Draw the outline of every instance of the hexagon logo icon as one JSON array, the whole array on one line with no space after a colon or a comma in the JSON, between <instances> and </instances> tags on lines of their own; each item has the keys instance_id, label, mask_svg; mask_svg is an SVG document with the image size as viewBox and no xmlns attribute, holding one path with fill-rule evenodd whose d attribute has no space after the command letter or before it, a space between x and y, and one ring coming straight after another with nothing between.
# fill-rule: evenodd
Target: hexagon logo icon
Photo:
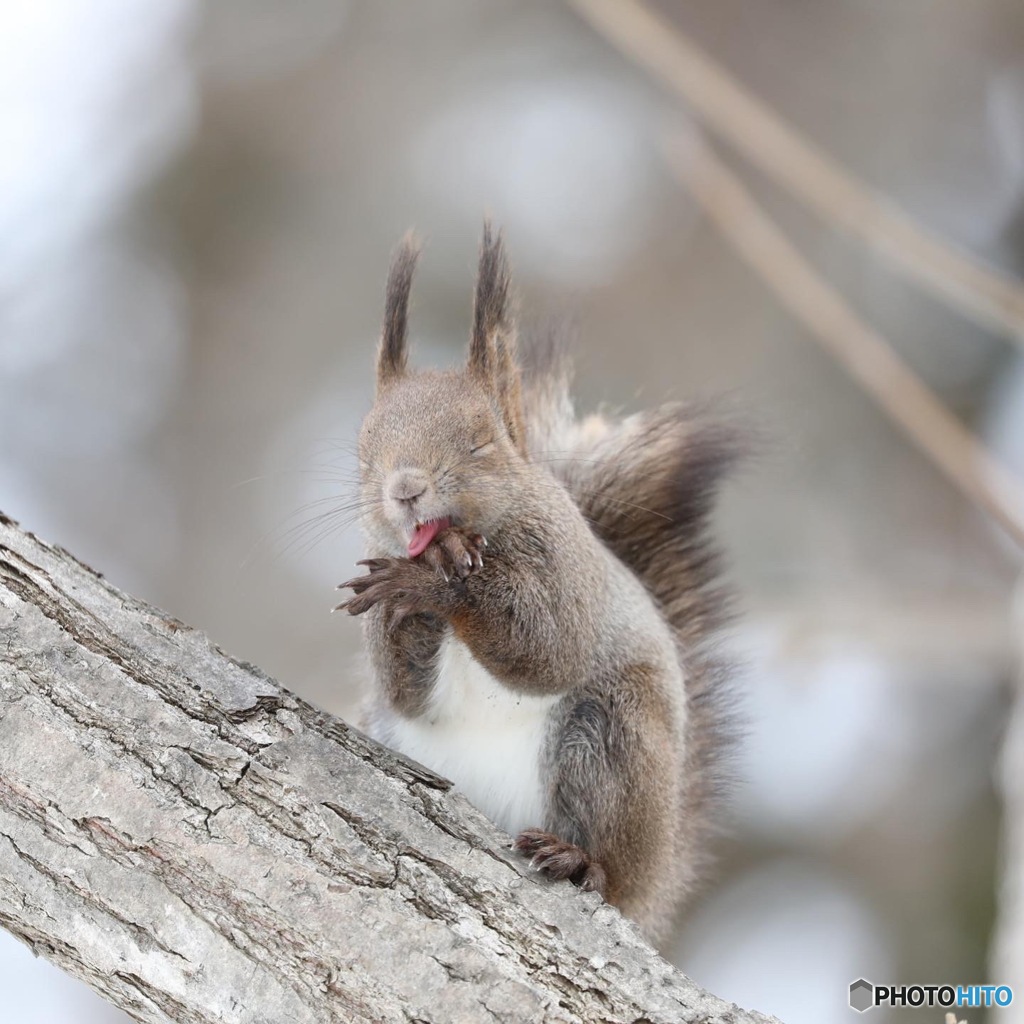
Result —
<instances>
[{"instance_id":1,"label":"hexagon logo icon","mask_svg":"<svg viewBox=\"0 0 1024 1024\"><path fill-rule=\"evenodd\" d=\"M851 984L849 992L849 1003L851 1008L859 1012L863 1012L869 1009L874 1005L873 994L873 985L862 977Z\"/></svg>"}]
</instances>

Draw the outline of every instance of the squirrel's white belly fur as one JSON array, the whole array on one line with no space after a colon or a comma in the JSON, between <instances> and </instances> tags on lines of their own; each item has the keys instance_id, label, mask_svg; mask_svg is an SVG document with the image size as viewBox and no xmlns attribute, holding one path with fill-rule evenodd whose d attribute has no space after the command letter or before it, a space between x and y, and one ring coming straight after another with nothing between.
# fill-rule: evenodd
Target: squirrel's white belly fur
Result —
<instances>
[{"instance_id":1,"label":"squirrel's white belly fur","mask_svg":"<svg viewBox=\"0 0 1024 1024\"><path fill-rule=\"evenodd\" d=\"M406 755L453 781L458 789L489 818L514 835L525 828L543 826L545 794L541 779L540 763L551 709L561 698L517 694L497 681L458 640L449 637L443 644L438 657L438 671L429 706L423 715L413 719L396 716L387 724L385 741Z\"/></svg>"}]
</instances>

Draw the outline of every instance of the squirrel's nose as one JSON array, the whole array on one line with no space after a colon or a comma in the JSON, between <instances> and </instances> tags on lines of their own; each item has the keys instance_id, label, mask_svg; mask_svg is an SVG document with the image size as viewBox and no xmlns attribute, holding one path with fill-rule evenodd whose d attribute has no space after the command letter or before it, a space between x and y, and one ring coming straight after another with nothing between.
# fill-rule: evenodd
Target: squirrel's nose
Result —
<instances>
[{"instance_id":1,"label":"squirrel's nose","mask_svg":"<svg viewBox=\"0 0 1024 1024\"><path fill-rule=\"evenodd\" d=\"M429 480L425 474L417 470L400 470L393 474L388 483L388 493L391 498L397 501L411 503L424 494L429 485Z\"/></svg>"}]
</instances>

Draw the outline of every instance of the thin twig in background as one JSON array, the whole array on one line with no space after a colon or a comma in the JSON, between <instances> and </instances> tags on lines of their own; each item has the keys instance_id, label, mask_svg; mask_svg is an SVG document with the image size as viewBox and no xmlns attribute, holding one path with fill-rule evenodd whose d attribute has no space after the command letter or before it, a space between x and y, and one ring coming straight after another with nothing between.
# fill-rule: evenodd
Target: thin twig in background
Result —
<instances>
[{"instance_id":1,"label":"thin twig in background","mask_svg":"<svg viewBox=\"0 0 1024 1024\"><path fill-rule=\"evenodd\" d=\"M943 404L895 352L883 336L859 318L840 293L823 279L760 207L743 184L707 146L695 146L690 134L667 138L666 152L678 177L740 255L819 344L833 356L880 407L969 499L992 514L1024 549L1024 486Z\"/></svg>"},{"instance_id":2,"label":"thin twig in background","mask_svg":"<svg viewBox=\"0 0 1024 1024\"><path fill-rule=\"evenodd\" d=\"M755 97L675 26L637 0L568 0L572 7L598 32L681 97L704 123L743 154L749 161L829 221L858 236L894 266L936 295L990 328L1006 332L1024 347L1024 285L956 248L910 218L893 203L856 178Z\"/></svg>"}]
</instances>

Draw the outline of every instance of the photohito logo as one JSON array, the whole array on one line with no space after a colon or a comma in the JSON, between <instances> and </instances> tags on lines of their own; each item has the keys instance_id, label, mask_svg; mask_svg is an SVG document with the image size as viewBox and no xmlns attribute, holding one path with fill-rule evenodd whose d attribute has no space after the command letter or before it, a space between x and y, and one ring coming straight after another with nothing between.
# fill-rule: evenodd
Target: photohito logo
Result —
<instances>
[{"instance_id":1,"label":"photohito logo","mask_svg":"<svg viewBox=\"0 0 1024 1024\"><path fill-rule=\"evenodd\" d=\"M1013 1002L1013 989L1006 985L952 985L948 984L908 985L874 985L862 977L851 983L849 991L849 1003L851 1008L859 1012L864 1012L875 1006L911 1007L977 1008L984 1007L1007 1007Z\"/></svg>"}]
</instances>

